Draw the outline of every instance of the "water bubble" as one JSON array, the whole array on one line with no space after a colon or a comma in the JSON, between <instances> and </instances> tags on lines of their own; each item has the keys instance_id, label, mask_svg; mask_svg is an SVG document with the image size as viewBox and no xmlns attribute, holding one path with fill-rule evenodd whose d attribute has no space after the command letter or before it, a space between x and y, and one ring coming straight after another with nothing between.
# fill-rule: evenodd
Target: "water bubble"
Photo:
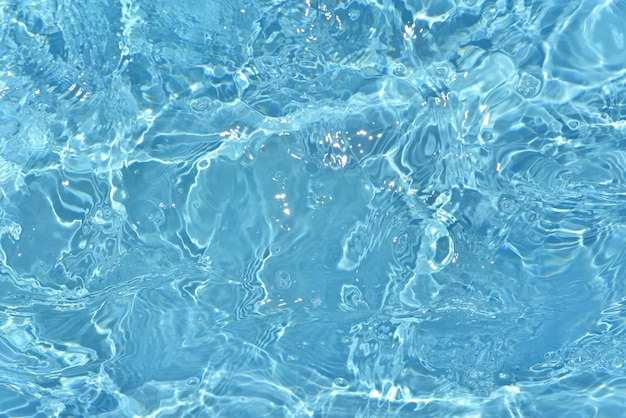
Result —
<instances>
[{"instance_id":1,"label":"water bubble","mask_svg":"<svg viewBox=\"0 0 626 418\"><path fill-rule=\"evenodd\" d=\"M489 142L493 140L494 139L494 135L492 131L490 130L484 130L481 134L481 139L486 142Z\"/></svg>"},{"instance_id":2,"label":"water bubble","mask_svg":"<svg viewBox=\"0 0 626 418\"><path fill-rule=\"evenodd\" d=\"M277 287L281 289L287 289L292 286L292 281L290 276L288 272L281 270L279 270L275 275L275 282Z\"/></svg>"},{"instance_id":3,"label":"water bubble","mask_svg":"<svg viewBox=\"0 0 626 418\"><path fill-rule=\"evenodd\" d=\"M496 7L492 7L494 6L488 8L484 11L483 15L486 19L490 19L496 16L497 12L497 11Z\"/></svg>"},{"instance_id":4,"label":"water bubble","mask_svg":"<svg viewBox=\"0 0 626 418\"><path fill-rule=\"evenodd\" d=\"M343 285L341 289L341 308L347 311L367 310L369 307L366 301L365 301L359 288L353 285Z\"/></svg>"},{"instance_id":5,"label":"water bubble","mask_svg":"<svg viewBox=\"0 0 626 418\"><path fill-rule=\"evenodd\" d=\"M210 101L211 100L207 97L198 97L200 98L193 99L190 104L191 109L197 112L201 112L205 110L209 107Z\"/></svg>"},{"instance_id":6,"label":"water bubble","mask_svg":"<svg viewBox=\"0 0 626 418\"><path fill-rule=\"evenodd\" d=\"M318 174L319 169L318 165L312 162L308 162L305 167L306 170L308 174L313 175L315 175L317 172Z\"/></svg>"},{"instance_id":7,"label":"water bubble","mask_svg":"<svg viewBox=\"0 0 626 418\"><path fill-rule=\"evenodd\" d=\"M358 8L354 7L348 13L349 18L354 21L355 20L357 20L360 16L360 11Z\"/></svg>"},{"instance_id":8,"label":"water bubble","mask_svg":"<svg viewBox=\"0 0 626 418\"><path fill-rule=\"evenodd\" d=\"M286 356L286 360L291 362L295 362L299 360L299 356L296 354L289 354Z\"/></svg>"},{"instance_id":9,"label":"water bubble","mask_svg":"<svg viewBox=\"0 0 626 418\"><path fill-rule=\"evenodd\" d=\"M571 120L567 122L567 126L571 129L574 130L578 128L580 124L579 121L575 120Z\"/></svg>"},{"instance_id":10,"label":"water bubble","mask_svg":"<svg viewBox=\"0 0 626 418\"><path fill-rule=\"evenodd\" d=\"M521 95L526 98L530 98L534 97L538 95L541 89L542 84L539 78L533 75L527 73L523 73L521 77L518 85L515 90L517 92Z\"/></svg>"},{"instance_id":11,"label":"water bubble","mask_svg":"<svg viewBox=\"0 0 626 418\"><path fill-rule=\"evenodd\" d=\"M504 195L499 199L498 203L498 207L501 212L506 213L512 213L516 211L519 205L516 201L512 196Z\"/></svg>"},{"instance_id":12,"label":"water bubble","mask_svg":"<svg viewBox=\"0 0 626 418\"><path fill-rule=\"evenodd\" d=\"M450 236L448 231L443 223L433 220L429 220L424 223L423 230L423 234L420 245L420 252L426 259L428 265L433 272L439 271L449 264L452 259L454 252L454 242Z\"/></svg>"},{"instance_id":13,"label":"water bubble","mask_svg":"<svg viewBox=\"0 0 626 418\"><path fill-rule=\"evenodd\" d=\"M340 389L345 389L349 387L349 381L346 379L342 377L336 377L333 382L333 386Z\"/></svg>"},{"instance_id":14,"label":"water bubble","mask_svg":"<svg viewBox=\"0 0 626 418\"><path fill-rule=\"evenodd\" d=\"M394 241L393 252L396 257L399 258L405 254L409 247L409 238L407 232L402 232Z\"/></svg>"},{"instance_id":15,"label":"water bubble","mask_svg":"<svg viewBox=\"0 0 626 418\"><path fill-rule=\"evenodd\" d=\"M405 65L401 64L398 64L394 66L393 71L393 75L397 76L398 77L402 77L406 75L407 69Z\"/></svg>"},{"instance_id":16,"label":"water bubble","mask_svg":"<svg viewBox=\"0 0 626 418\"><path fill-rule=\"evenodd\" d=\"M190 386L194 386L198 384L199 383L199 379L195 377L190 377L192 378L187 379L186 384Z\"/></svg>"}]
</instances>

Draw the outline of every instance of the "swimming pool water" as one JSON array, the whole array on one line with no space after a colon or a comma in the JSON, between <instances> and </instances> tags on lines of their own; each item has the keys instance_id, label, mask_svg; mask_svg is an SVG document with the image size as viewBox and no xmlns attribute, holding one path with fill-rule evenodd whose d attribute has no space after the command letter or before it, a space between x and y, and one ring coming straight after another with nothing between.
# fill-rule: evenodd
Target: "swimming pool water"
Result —
<instances>
[{"instance_id":1,"label":"swimming pool water","mask_svg":"<svg viewBox=\"0 0 626 418\"><path fill-rule=\"evenodd\" d=\"M0 9L0 417L618 417L626 410L626 290L626 1L480 0L255 1L1 0Z\"/></svg>"}]
</instances>

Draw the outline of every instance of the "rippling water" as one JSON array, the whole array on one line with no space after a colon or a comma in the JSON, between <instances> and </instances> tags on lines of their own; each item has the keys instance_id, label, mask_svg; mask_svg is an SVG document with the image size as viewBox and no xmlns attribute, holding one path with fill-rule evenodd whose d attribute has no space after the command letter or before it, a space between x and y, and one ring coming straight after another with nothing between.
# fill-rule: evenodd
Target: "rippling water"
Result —
<instances>
[{"instance_id":1,"label":"rippling water","mask_svg":"<svg viewBox=\"0 0 626 418\"><path fill-rule=\"evenodd\" d=\"M626 1L495 0L261 1L1 1L0 13L0 416L304 417L482 416L620 416L625 401L626 237Z\"/></svg>"}]
</instances>

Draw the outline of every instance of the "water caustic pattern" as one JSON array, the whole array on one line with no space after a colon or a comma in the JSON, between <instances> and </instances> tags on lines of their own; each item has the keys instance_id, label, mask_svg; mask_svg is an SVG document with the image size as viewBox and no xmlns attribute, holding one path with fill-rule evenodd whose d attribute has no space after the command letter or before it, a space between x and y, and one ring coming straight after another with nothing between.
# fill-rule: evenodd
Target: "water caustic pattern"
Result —
<instances>
[{"instance_id":1,"label":"water caustic pattern","mask_svg":"<svg viewBox=\"0 0 626 418\"><path fill-rule=\"evenodd\" d=\"M626 234L626 67L624 56L626 2L503 0L244 1L63 2L4 0L0 10L0 416L217 417L567 416L620 416L624 406Z\"/></svg>"}]
</instances>

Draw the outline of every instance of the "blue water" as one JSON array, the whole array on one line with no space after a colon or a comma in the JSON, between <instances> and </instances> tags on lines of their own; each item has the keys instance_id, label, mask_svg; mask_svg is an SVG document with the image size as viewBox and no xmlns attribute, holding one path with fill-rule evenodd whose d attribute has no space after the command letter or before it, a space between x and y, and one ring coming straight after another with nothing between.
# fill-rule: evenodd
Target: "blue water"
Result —
<instances>
[{"instance_id":1,"label":"blue water","mask_svg":"<svg viewBox=\"0 0 626 418\"><path fill-rule=\"evenodd\" d=\"M260 1L0 0L0 417L619 417L626 409L626 57L626 1L492 0Z\"/></svg>"}]
</instances>

